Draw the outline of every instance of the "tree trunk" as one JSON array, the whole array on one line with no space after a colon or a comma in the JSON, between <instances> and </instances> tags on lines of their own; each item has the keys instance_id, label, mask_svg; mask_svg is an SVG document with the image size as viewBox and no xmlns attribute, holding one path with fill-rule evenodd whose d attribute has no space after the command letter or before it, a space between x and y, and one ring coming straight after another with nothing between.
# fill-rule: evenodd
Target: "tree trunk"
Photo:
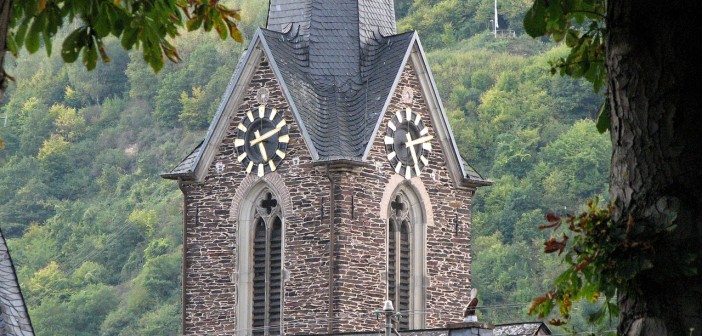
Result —
<instances>
[{"instance_id":1,"label":"tree trunk","mask_svg":"<svg viewBox=\"0 0 702 336\"><path fill-rule=\"evenodd\" d=\"M700 5L697 0L670 1L648 0L631 1L607 0L606 62L611 110L611 138L613 147L610 192L617 208L614 218L617 224L624 226L631 220L635 226L642 226L649 232L663 231L654 240L653 268L639 273L629 284L628 290L619 295L620 318L619 335L702 335L702 182L702 94L700 58L694 52L702 40Z\"/></svg>"}]
</instances>

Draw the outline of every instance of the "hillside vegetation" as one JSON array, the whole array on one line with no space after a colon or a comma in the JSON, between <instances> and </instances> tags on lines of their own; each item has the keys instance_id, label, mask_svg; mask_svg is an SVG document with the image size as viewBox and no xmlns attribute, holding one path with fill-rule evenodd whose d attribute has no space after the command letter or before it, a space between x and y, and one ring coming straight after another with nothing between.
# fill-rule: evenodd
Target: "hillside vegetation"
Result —
<instances>
[{"instance_id":1,"label":"hillside vegetation","mask_svg":"<svg viewBox=\"0 0 702 336\"><path fill-rule=\"evenodd\" d=\"M0 111L0 136L6 144L0 155L0 226L8 240L34 325L38 335L175 335L180 328L181 214L182 197L175 182L162 180L158 174L174 166L201 140L245 45L219 41L213 36L190 34L177 41L183 61L154 75L137 54L121 51L118 40L108 43L112 62L87 73L80 64L64 65L59 55L23 55L10 63L7 71L17 78ZM592 196L605 194L608 173L609 143L607 136L598 134L590 118L603 98L594 94L586 83L549 75L548 61L566 54L565 48L522 36L521 19L530 2L525 0L500 1L499 6L504 19L517 37L496 40L489 31L493 0L397 0L399 30L419 29L462 155L496 185L479 190L475 197L473 236L473 283L481 292L480 320L496 323L534 319L525 315L529 300L543 291L559 266L541 253L544 233L537 231L547 211L570 212ZM242 1L242 31L247 39L265 20L266 0ZM582 316L574 322L584 327Z\"/></svg>"}]
</instances>

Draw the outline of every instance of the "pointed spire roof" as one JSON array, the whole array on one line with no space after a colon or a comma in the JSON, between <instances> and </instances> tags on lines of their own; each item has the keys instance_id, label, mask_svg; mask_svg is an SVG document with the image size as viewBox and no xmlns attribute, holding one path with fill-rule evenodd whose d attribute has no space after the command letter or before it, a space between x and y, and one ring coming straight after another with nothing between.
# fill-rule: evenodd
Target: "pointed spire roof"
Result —
<instances>
[{"instance_id":1,"label":"pointed spire roof","mask_svg":"<svg viewBox=\"0 0 702 336\"><path fill-rule=\"evenodd\" d=\"M231 80L224 98L203 143L174 169L160 176L167 178L202 179L206 171L205 167L214 155L215 146L224 134L222 123L234 111L226 105L241 98L244 88L239 85L247 83L255 62L263 55L267 57L286 97L314 161L364 161L379 129L383 114L390 103L392 93L398 84L405 65L410 64L418 68L421 85L425 88L437 127L446 148L451 148L448 165L455 171L454 180L473 185L485 185L491 183L482 179L477 173L469 174L461 160L425 56L416 32L396 34L394 7L393 0L270 0L267 28L257 32Z\"/></svg>"},{"instance_id":2,"label":"pointed spire roof","mask_svg":"<svg viewBox=\"0 0 702 336\"><path fill-rule=\"evenodd\" d=\"M342 87L358 77L362 60L362 50L379 38L396 34L396 29L393 0L270 0L267 28L276 32L293 34L300 37L308 45L309 75L313 80L326 86Z\"/></svg>"}]
</instances>

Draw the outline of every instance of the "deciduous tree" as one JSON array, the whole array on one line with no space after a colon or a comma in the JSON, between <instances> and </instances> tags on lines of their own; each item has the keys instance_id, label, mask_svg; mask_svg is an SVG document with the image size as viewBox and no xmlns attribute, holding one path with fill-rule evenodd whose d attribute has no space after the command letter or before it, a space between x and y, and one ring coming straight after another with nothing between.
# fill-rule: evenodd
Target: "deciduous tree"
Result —
<instances>
[{"instance_id":1,"label":"deciduous tree","mask_svg":"<svg viewBox=\"0 0 702 336\"><path fill-rule=\"evenodd\" d=\"M634 1L612 0L562 0L556 1L536 0L525 18L525 29L533 36L549 35L571 47L571 54L555 65L554 72L560 70L564 74L588 78L597 88L606 86L608 106L603 109L599 126L610 131L612 150L610 193L613 204L610 215L601 216L596 220L613 232L605 242L594 246L588 256L576 250L583 263L571 270L584 276L610 268L610 277L594 277L605 294L616 288L619 317L618 335L702 335L702 207L702 133L698 130L702 122L702 83L699 79L702 67L694 47L698 44L702 26L699 15L702 4L692 0L665 2L650 0ZM578 216L575 224L588 227L588 219ZM599 255L598 247L611 252ZM591 265L598 263L600 268L587 269ZM559 243L552 240L551 251ZM592 238L592 231L582 239Z\"/></svg>"}]
</instances>

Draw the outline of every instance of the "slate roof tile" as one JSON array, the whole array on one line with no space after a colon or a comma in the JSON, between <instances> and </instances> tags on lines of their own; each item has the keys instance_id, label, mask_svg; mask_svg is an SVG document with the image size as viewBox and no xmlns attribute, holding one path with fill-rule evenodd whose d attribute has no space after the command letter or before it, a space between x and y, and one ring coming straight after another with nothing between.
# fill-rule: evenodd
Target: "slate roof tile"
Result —
<instances>
[{"instance_id":1,"label":"slate roof tile","mask_svg":"<svg viewBox=\"0 0 702 336\"><path fill-rule=\"evenodd\" d=\"M552 333L545 324L541 322L528 322L524 323L518 323L510 324L496 325L493 331L493 336L528 336L545 335L549 335Z\"/></svg>"},{"instance_id":2,"label":"slate roof tile","mask_svg":"<svg viewBox=\"0 0 702 336\"><path fill-rule=\"evenodd\" d=\"M194 166L195 161L197 157L202 146L202 141L193 151L174 168L170 172L161 174L162 178L176 178L183 175L187 175L193 172Z\"/></svg>"},{"instance_id":3,"label":"slate roof tile","mask_svg":"<svg viewBox=\"0 0 702 336\"><path fill-rule=\"evenodd\" d=\"M26 336L34 334L30 319L27 310L17 279L12 261L4 237L0 230L0 335L19 335Z\"/></svg>"}]
</instances>

